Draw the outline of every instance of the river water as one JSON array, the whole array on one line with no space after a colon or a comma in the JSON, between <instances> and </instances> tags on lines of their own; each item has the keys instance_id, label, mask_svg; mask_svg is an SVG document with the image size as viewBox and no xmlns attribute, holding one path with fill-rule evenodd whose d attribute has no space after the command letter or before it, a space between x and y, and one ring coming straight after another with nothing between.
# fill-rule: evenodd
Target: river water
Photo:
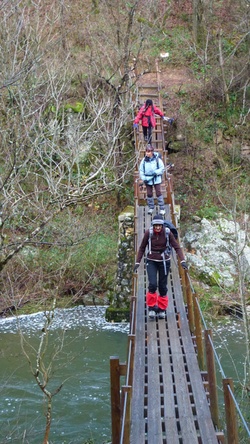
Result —
<instances>
[{"instance_id":1,"label":"river water","mask_svg":"<svg viewBox=\"0 0 250 444\"><path fill-rule=\"evenodd\" d=\"M97 444L110 442L111 431L110 398L110 384L109 361L110 356L119 356L121 362L126 361L128 327L127 323L116 324L108 323L104 320L105 307L77 307L69 310L57 310L50 328L48 350L45 355L44 361L47 368L53 360L51 378L47 388L51 391L55 391L63 382L62 390L53 397L52 412L52 424L50 438L50 444L82 444L91 439ZM24 355L20 343L22 333L25 350L35 368L36 362L36 351L39 345L45 318L43 312L29 316L22 316L18 318L18 323L15 318L0 320L0 355L1 359L0 374L0 386L1 400L0 415L1 419L0 436L0 444L20 443L41 444L43 439L45 424L45 411L44 397L31 372L27 359ZM50 357L57 352L56 356Z\"/></svg>"},{"instance_id":2,"label":"river water","mask_svg":"<svg viewBox=\"0 0 250 444\"><path fill-rule=\"evenodd\" d=\"M43 360L47 368L53 362L51 377L47 388L54 392L63 382L63 387L53 399L52 421L50 444L82 444L92 439L95 444L109 443L111 437L109 356L119 356L121 362L126 361L128 323L112 324L105 321L105 307L77 307L69 310L56 310L49 334L48 350ZM22 335L25 350L34 368L36 364L36 352L39 346L45 319L43 312L33 315L14 318L0 320L0 352L1 360L0 373L1 413L0 444L15 443L22 444L42 444L45 425L45 411L44 397L31 372L28 362L21 348L21 337ZM217 354L226 376L238 380L243 378L245 348L244 347L242 321L229 318L225 321L209 324L209 328L213 327L213 336Z\"/></svg>"}]
</instances>

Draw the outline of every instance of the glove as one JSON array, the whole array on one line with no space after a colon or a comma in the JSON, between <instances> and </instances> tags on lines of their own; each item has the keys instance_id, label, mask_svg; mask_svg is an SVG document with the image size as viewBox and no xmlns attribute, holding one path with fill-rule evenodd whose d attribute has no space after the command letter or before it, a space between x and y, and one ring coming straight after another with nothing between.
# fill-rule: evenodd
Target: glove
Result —
<instances>
[{"instance_id":1,"label":"glove","mask_svg":"<svg viewBox=\"0 0 250 444\"><path fill-rule=\"evenodd\" d=\"M164 115L163 120L164 120L168 122L172 125L174 121L174 119L173 118L165 117Z\"/></svg>"},{"instance_id":2,"label":"glove","mask_svg":"<svg viewBox=\"0 0 250 444\"><path fill-rule=\"evenodd\" d=\"M144 182L141 180L140 179L138 183L140 190L144 187L143 186Z\"/></svg>"},{"instance_id":3,"label":"glove","mask_svg":"<svg viewBox=\"0 0 250 444\"><path fill-rule=\"evenodd\" d=\"M159 175L155 172L153 175L154 178L158 176Z\"/></svg>"},{"instance_id":4,"label":"glove","mask_svg":"<svg viewBox=\"0 0 250 444\"><path fill-rule=\"evenodd\" d=\"M139 267L140 264L139 263L135 263L135 265L133 271L136 272Z\"/></svg>"},{"instance_id":5,"label":"glove","mask_svg":"<svg viewBox=\"0 0 250 444\"><path fill-rule=\"evenodd\" d=\"M188 267L186 262L185 261L181 261L181 265L184 270L188 270Z\"/></svg>"},{"instance_id":6,"label":"glove","mask_svg":"<svg viewBox=\"0 0 250 444\"><path fill-rule=\"evenodd\" d=\"M136 123L134 123L133 126L134 129L138 129L138 126L140 126Z\"/></svg>"}]
</instances>

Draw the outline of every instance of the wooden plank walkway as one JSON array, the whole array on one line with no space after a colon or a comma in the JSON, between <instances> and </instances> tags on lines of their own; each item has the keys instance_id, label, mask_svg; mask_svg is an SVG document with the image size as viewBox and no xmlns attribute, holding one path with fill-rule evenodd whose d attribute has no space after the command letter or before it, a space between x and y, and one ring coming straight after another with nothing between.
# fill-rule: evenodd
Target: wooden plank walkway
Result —
<instances>
[{"instance_id":1,"label":"wooden plank walkway","mask_svg":"<svg viewBox=\"0 0 250 444\"><path fill-rule=\"evenodd\" d=\"M155 114L156 126L152 132L152 141L151 143L154 148L155 152L159 153L162 159L165 166L167 165L168 161L167 152L165 149L165 140L164 136L165 132L165 128L169 125L168 123L163 121L161 117ZM136 183L139 179L139 166L141 161L145 155L145 151L147 144L144 140L142 128L140 123L138 131L135 132L136 160L135 179ZM159 100L159 93L156 85L145 85L140 91L140 93L138 105L138 109L143 105L148 98L152 98L155 105L164 111ZM138 201L139 205L146 205L146 189L145 185L140 186L142 187L138 187ZM167 197L167 174L162 175L162 194L164 199L166 203ZM155 197L155 203L157 203L157 199Z\"/></svg>"},{"instance_id":2,"label":"wooden plank walkway","mask_svg":"<svg viewBox=\"0 0 250 444\"><path fill-rule=\"evenodd\" d=\"M166 318L152 321L148 319L145 298L147 283L145 264L141 263L138 272L138 279L135 352L131 412L131 425L130 444L218 444L218 439L211 418L207 397L199 368L194 345L189 329L185 306L183 300L182 288L177 266L177 260L174 252L168 284L169 305ZM145 230L150 225L151 219L147 214L145 206L139 206L137 214L138 238L138 246L139 246ZM169 208L166 204L166 212L169 219Z\"/></svg>"}]
</instances>

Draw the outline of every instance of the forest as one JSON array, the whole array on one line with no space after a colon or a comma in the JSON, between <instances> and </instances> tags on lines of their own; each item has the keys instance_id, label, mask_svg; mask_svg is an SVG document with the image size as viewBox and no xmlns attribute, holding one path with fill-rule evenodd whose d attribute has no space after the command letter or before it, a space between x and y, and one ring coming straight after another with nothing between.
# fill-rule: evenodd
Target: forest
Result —
<instances>
[{"instance_id":1,"label":"forest","mask_svg":"<svg viewBox=\"0 0 250 444\"><path fill-rule=\"evenodd\" d=\"M182 99L177 110L174 102L169 103L170 112L176 117L177 134L184 134L184 143L177 153L173 151L172 158L175 163L175 193L182 206L182 231L187 229L191 214L212 215L219 211L233 214L241 222L249 211L249 2L245 0L234 3L230 1L137 1L130 3L108 1L70 2L70 7L65 1L37 2L4 0L1 5L1 152L0 157L1 179L1 309L10 306L19 306L30 300L42 304L55 299L62 301L77 300L90 292L100 295L100 282L104 283L101 293L105 293L112 289L116 262L117 216L125 205L133 203L133 175L134 163L132 122L136 106L136 87L139 79L155 71L155 60L162 51L171 55L161 62L161 71L168 81L168 73L180 71L191 79L192 88L187 91L184 84L176 94ZM178 141L173 140L173 148L178 147Z\"/></svg>"}]
</instances>

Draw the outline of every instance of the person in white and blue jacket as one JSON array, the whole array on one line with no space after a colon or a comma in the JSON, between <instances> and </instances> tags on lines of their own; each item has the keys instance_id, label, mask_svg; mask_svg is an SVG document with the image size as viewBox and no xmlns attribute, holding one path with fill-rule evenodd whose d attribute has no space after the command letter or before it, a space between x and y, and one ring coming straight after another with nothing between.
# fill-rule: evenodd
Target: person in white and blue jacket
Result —
<instances>
[{"instance_id":1,"label":"person in white and blue jacket","mask_svg":"<svg viewBox=\"0 0 250 444\"><path fill-rule=\"evenodd\" d=\"M139 171L140 179L144 182L146 186L147 198L148 210L148 214L152 214L154 209L153 186L155 189L155 191L161 215L165 215L164 201L161 190L162 176L165 170L165 167L162 160L159 155L154 153L154 149L150 144L146 148L146 154L144 158L141 162L139 167Z\"/></svg>"}]
</instances>

